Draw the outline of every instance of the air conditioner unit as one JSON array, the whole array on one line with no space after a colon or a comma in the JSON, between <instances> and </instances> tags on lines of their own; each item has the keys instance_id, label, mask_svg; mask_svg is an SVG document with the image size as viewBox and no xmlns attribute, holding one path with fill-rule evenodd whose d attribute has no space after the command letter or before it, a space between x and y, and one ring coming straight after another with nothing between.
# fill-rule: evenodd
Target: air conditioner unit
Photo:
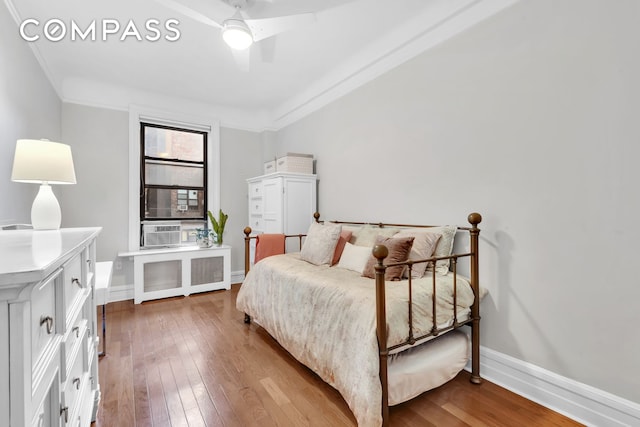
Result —
<instances>
[{"instance_id":1,"label":"air conditioner unit","mask_svg":"<svg viewBox=\"0 0 640 427\"><path fill-rule=\"evenodd\" d=\"M181 226L180 222L155 222L148 224L144 224L143 227L144 247L155 247L178 246L181 242Z\"/></svg>"}]
</instances>

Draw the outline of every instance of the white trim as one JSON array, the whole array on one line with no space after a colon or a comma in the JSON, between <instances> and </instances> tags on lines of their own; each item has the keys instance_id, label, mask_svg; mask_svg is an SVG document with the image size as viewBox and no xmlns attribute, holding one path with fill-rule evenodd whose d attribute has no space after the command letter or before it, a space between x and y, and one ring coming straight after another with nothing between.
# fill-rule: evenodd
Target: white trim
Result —
<instances>
[{"instance_id":1,"label":"white trim","mask_svg":"<svg viewBox=\"0 0 640 427\"><path fill-rule=\"evenodd\" d=\"M67 77L60 81L56 80L35 43L28 43L45 74L62 102L126 111L129 104L141 104L161 106L165 108L202 112L217 117L219 122L225 127L255 132L276 131L297 121L429 49L458 34L521 0L431 0L430 6L394 31L372 42L362 50L351 56L349 60L336 66L322 78L306 86L305 90L292 96L279 105L255 109L216 105L205 100L187 99L99 81L91 81L83 78ZM11 0L4 0L18 27L21 21Z\"/></svg>"},{"instance_id":2,"label":"white trim","mask_svg":"<svg viewBox=\"0 0 640 427\"><path fill-rule=\"evenodd\" d=\"M244 280L244 271L240 271L242 270L238 271L232 271L231 274L231 284L235 284L242 283Z\"/></svg>"},{"instance_id":3,"label":"white trim","mask_svg":"<svg viewBox=\"0 0 640 427\"><path fill-rule=\"evenodd\" d=\"M184 127L208 131L208 147L207 151L208 173L208 209L216 213L220 208L221 175L220 152L220 125L218 121L209 117L198 116L191 114L165 111L142 106L133 105L129 106L129 170L128 247L129 251L135 251L139 249L140 236L139 232L140 148L140 119L153 121L165 124L177 124Z\"/></svg>"},{"instance_id":4,"label":"white trim","mask_svg":"<svg viewBox=\"0 0 640 427\"><path fill-rule=\"evenodd\" d=\"M60 88L61 85L56 80L49 66L40 51L36 42L26 42L28 45L46 77L50 83L52 88L61 101L63 98ZM12 0L5 0L4 2L18 28L20 28L23 21L13 4Z\"/></svg>"},{"instance_id":5,"label":"white trim","mask_svg":"<svg viewBox=\"0 0 640 427\"><path fill-rule=\"evenodd\" d=\"M130 284L126 285L113 286L110 288L108 301L109 303L113 302L130 300L134 299L134 284Z\"/></svg>"},{"instance_id":6,"label":"white trim","mask_svg":"<svg viewBox=\"0 0 640 427\"><path fill-rule=\"evenodd\" d=\"M396 30L357 53L347 62L338 66L321 79L308 86L306 90L290 98L273 110L273 127L278 130L295 122L411 59L520 1L521 0L433 0L429 7Z\"/></svg>"},{"instance_id":7,"label":"white trim","mask_svg":"<svg viewBox=\"0 0 640 427\"><path fill-rule=\"evenodd\" d=\"M485 347L481 347L481 367L480 372L482 377L509 390L588 426L596 426L619 427L640 425L640 405L607 392L562 376L537 366ZM466 369L470 370L469 364Z\"/></svg>"}]
</instances>

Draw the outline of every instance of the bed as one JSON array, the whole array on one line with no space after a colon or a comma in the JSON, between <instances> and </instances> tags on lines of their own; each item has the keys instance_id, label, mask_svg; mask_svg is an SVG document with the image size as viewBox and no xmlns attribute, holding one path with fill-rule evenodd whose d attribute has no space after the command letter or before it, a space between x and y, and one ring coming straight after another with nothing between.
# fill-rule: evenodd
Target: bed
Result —
<instances>
[{"instance_id":1,"label":"bed","mask_svg":"<svg viewBox=\"0 0 640 427\"><path fill-rule=\"evenodd\" d=\"M471 355L471 383L480 383L479 360L479 305L481 296L478 278L478 247L480 214L473 213L468 216L470 227L447 227L447 242L443 243L444 227L382 223L372 224L336 221L320 222L318 213L307 235L285 236L299 240L301 252L270 256L250 266L251 228L245 228L245 278L237 298L237 309L245 313L245 322L256 321L293 356L340 392L352 411L360 427L389 426L389 406L400 403L449 380L463 368ZM338 225L342 239L351 228L351 236L344 246L339 262L316 263L307 250L315 243L322 225L322 234L334 233ZM395 246L404 239L412 241L423 233L439 236L429 257L421 258L414 251L402 261L397 261ZM370 255L363 273L346 265L355 252L361 253L364 246ZM468 232L468 250L452 254L453 237ZM457 272L460 260L468 263L467 277ZM465 325L471 326L470 341L467 334L455 330ZM361 247L352 243L355 232L356 241L364 236ZM368 246L375 234L373 249Z\"/></svg>"}]
</instances>

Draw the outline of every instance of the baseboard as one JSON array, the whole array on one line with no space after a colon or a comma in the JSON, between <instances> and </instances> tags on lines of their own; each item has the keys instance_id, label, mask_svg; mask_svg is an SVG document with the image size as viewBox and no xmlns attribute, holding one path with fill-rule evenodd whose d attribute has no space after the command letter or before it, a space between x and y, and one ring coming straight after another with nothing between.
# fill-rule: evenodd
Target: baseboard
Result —
<instances>
[{"instance_id":1,"label":"baseboard","mask_svg":"<svg viewBox=\"0 0 640 427\"><path fill-rule=\"evenodd\" d=\"M111 286L109 290L109 302L113 302L120 301L130 300L134 299L134 288L133 283L129 285Z\"/></svg>"},{"instance_id":2,"label":"baseboard","mask_svg":"<svg viewBox=\"0 0 640 427\"><path fill-rule=\"evenodd\" d=\"M231 273L231 284L235 284L242 283L244 280L244 271L234 271L232 272Z\"/></svg>"},{"instance_id":3,"label":"baseboard","mask_svg":"<svg viewBox=\"0 0 640 427\"><path fill-rule=\"evenodd\" d=\"M640 425L640 405L620 397L559 375L539 367L485 347L481 347L481 376L486 379L518 394L588 426L604 426L613 427L636 426ZM469 364L466 370L471 370Z\"/></svg>"}]
</instances>

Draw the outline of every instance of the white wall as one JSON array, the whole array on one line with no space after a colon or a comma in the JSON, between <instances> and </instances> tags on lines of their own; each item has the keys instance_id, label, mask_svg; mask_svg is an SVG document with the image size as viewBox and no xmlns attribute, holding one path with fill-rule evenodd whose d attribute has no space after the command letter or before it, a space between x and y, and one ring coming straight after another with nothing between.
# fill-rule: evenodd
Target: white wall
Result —
<instances>
[{"instance_id":1,"label":"white wall","mask_svg":"<svg viewBox=\"0 0 640 427\"><path fill-rule=\"evenodd\" d=\"M0 224L17 223L30 223L30 213L31 205L38 189L38 185L10 182L16 140L24 138L60 141L60 100L47 79L27 44L20 38L14 22L4 3L0 3L0 196ZM59 195L60 189L56 187L53 191Z\"/></svg>"},{"instance_id":2,"label":"white wall","mask_svg":"<svg viewBox=\"0 0 640 427\"><path fill-rule=\"evenodd\" d=\"M129 116L128 112L64 103L62 118L62 132L64 140L72 146L74 157L78 184L64 191L61 200L63 212L63 226L102 226L103 231L98 240L98 260L116 260L118 252L128 251L128 148ZM248 201L246 179L261 173L261 135L254 132L221 128L221 208L229 215L224 242L232 246L232 271L244 271L243 238L242 231L247 224ZM114 271L113 285L118 286L133 284L132 267L127 259L120 259L121 269Z\"/></svg>"},{"instance_id":3,"label":"white wall","mask_svg":"<svg viewBox=\"0 0 640 427\"><path fill-rule=\"evenodd\" d=\"M640 143L640 80L640 28L637 24L640 6L636 1L525 1L388 73L321 110L278 132L276 152L314 152L319 176L319 208L324 218L414 223L465 223L468 212L482 212L481 283L491 292L482 305L482 345L636 402L640 402L640 342L637 338L637 306L640 296L636 269L640 231L637 226Z\"/></svg>"}]
</instances>

